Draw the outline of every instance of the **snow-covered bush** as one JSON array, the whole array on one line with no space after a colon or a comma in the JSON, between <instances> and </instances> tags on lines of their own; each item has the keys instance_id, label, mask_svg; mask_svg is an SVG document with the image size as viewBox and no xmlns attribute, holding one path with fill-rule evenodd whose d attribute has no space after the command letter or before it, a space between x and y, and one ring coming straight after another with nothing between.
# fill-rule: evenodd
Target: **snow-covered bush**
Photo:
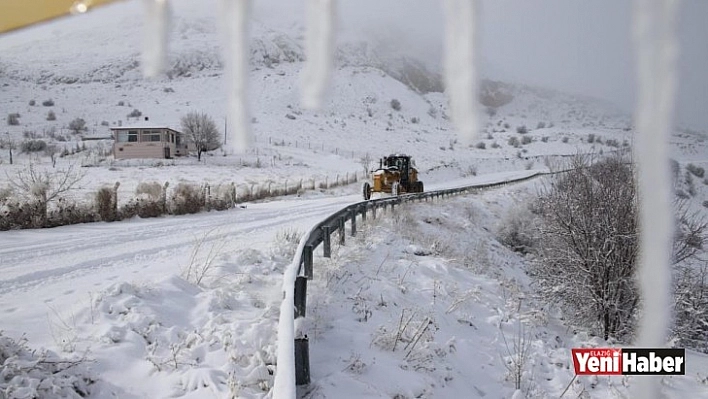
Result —
<instances>
[{"instance_id":1,"label":"snow-covered bush","mask_svg":"<svg viewBox=\"0 0 708 399\"><path fill-rule=\"evenodd\" d=\"M43 140L27 140L21 143L21 152L27 153L40 152L46 150L48 144Z\"/></svg>"},{"instance_id":2,"label":"snow-covered bush","mask_svg":"<svg viewBox=\"0 0 708 399\"><path fill-rule=\"evenodd\" d=\"M14 126L19 125L19 120L20 114L16 113L9 113L7 117L7 121L8 125Z\"/></svg>"},{"instance_id":3,"label":"snow-covered bush","mask_svg":"<svg viewBox=\"0 0 708 399\"><path fill-rule=\"evenodd\" d=\"M203 190L198 186L180 182L176 187L171 198L171 213L178 215L196 213L202 210L205 204Z\"/></svg>"},{"instance_id":4,"label":"snow-covered bush","mask_svg":"<svg viewBox=\"0 0 708 399\"><path fill-rule=\"evenodd\" d=\"M43 227L54 227L74 224L94 222L98 220L99 218L92 204L80 203L60 198L56 201L56 205L48 211L47 219Z\"/></svg>"},{"instance_id":5,"label":"snow-covered bush","mask_svg":"<svg viewBox=\"0 0 708 399\"><path fill-rule=\"evenodd\" d=\"M130 117L139 118L141 115L142 117L142 112L137 109L133 109L128 115L127 113L127 118L132 118Z\"/></svg>"},{"instance_id":6,"label":"snow-covered bush","mask_svg":"<svg viewBox=\"0 0 708 399\"><path fill-rule=\"evenodd\" d=\"M299 244L302 234L300 231L291 228L287 228L277 232L273 242L271 255L276 258L292 259L294 256Z\"/></svg>"},{"instance_id":7,"label":"snow-covered bush","mask_svg":"<svg viewBox=\"0 0 708 399\"><path fill-rule=\"evenodd\" d=\"M694 175L699 178L703 178L705 174L705 172L704 168L700 167L697 166L691 163L690 162L687 166L686 164L686 170Z\"/></svg>"},{"instance_id":8,"label":"snow-covered bush","mask_svg":"<svg viewBox=\"0 0 708 399\"><path fill-rule=\"evenodd\" d=\"M511 136L508 140L508 145L512 146L513 147L518 148L520 145L519 139L515 136Z\"/></svg>"},{"instance_id":9,"label":"snow-covered bush","mask_svg":"<svg viewBox=\"0 0 708 399\"><path fill-rule=\"evenodd\" d=\"M672 333L676 341L676 345L680 347L690 347L708 354L708 266L689 265L683 264L677 268L675 275L675 296L674 301L675 317Z\"/></svg>"},{"instance_id":10,"label":"snow-covered bush","mask_svg":"<svg viewBox=\"0 0 708 399\"><path fill-rule=\"evenodd\" d=\"M118 184L114 188L103 186L96 193L95 200L97 213L101 220L106 221L112 221L116 220L118 216L117 211L117 190Z\"/></svg>"},{"instance_id":11,"label":"snow-covered bush","mask_svg":"<svg viewBox=\"0 0 708 399\"><path fill-rule=\"evenodd\" d=\"M36 216L40 211L40 207L37 202L23 202L16 200L9 199L0 205L0 231L15 229L39 227L39 223Z\"/></svg>"},{"instance_id":12,"label":"snow-covered bush","mask_svg":"<svg viewBox=\"0 0 708 399\"><path fill-rule=\"evenodd\" d=\"M0 332L0 388L0 397L7 398L60 399L60 398L77 399L85 397L91 394L91 385L96 382L96 378L87 368L85 358L77 358L65 359L50 351L44 350L40 352L28 348L26 339L14 340Z\"/></svg>"},{"instance_id":13,"label":"snow-covered bush","mask_svg":"<svg viewBox=\"0 0 708 399\"><path fill-rule=\"evenodd\" d=\"M513 207L507 214L506 214L497 231L496 235L500 242L514 251L524 254L529 253L535 245L536 239L534 232L537 230L537 220L528 207Z\"/></svg>"},{"instance_id":14,"label":"snow-covered bush","mask_svg":"<svg viewBox=\"0 0 708 399\"><path fill-rule=\"evenodd\" d=\"M400 111L401 109L401 105L400 101L396 99L392 99L390 103L392 109L393 109L396 111Z\"/></svg>"},{"instance_id":15,"label":"snow-covered bush","mask_svg":"<svg viewBox=\"0 0 708 399\"><path fill-rule=\"evenodd\" d=\"M48 171L49 170L40 170L34 163L30 163L27 169L23 170L19 170L15 176L10 176L10 183L17 193L27 201L39 207L34 217L36 219L36 227L42 227L46 225L49 204L59 199L61 195L69 191L85 176L85 172L75 168L75 165L71 164L68 168L64 169Z\"/></svg>"},{"instance_id":16,"label":"snow-covered bush","mask_svg":"<svg viewBox=\"0 0 708 399\"><path fill-rule=\"evenodd\" d=\"M87 130L86 122L84 119L80 118L76 118L69 122L68 128L71 132L75 134L79 134L82 132Z\"/></svg>"}]
</instances>

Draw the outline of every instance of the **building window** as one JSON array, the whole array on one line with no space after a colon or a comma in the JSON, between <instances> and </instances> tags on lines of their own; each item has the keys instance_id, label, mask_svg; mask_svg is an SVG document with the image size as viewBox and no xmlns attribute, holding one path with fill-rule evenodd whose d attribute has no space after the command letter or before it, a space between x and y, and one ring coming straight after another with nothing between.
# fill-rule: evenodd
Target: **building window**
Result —
<instances>
[{"instance_id":1,"label":"building window","mask_svg":"<svg viewBox=\"0 0 708 399\"><path fill-rule=\"evenodd\" d=\"M156 130L147 130L142 132L142 141L145 142L160 142L161 140L161 132Z\"/></svg>"},{"instance_id":2,"label":"building window","mask_svg":"<svg viewBox=\"0 0 708 399\"><path fill-rule=\"evenodd\" d=\"M128 133L124 131L117 131L116 134L116 141L121 143L128 142Z\"/></svg>"},{"instance_id":3,"label":"building window","mask_svg":"<svg viewBox=\"0 0 708 399\"><path fill-rule=\"evenodd\" d=\"M128 142L138 142L138 132L136 131L128 131Z\"/></svg>"}]
</instances>

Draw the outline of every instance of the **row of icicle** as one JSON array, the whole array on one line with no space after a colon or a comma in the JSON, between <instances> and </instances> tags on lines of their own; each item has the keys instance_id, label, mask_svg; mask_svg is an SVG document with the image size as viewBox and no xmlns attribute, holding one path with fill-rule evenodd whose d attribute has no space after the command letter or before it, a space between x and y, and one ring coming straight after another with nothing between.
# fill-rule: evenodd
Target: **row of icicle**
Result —
<instances>
[{"instance_id":1,"label":"row of icicle","mask_svg":"<svg viewBox=\"0 0 708 399\"><path fill-rule=\"evenodd\" d=\"M637 142L636 155L639 167L639 187L642 194L639 279L643 306L637 344L646 347L660 347L665 345L666 332L670 318L669 303L671 219L667 143L673 120L677 49L675 29L679 0L634 0L634 41L637 52L638 100L636 111ZM445 41L444 74L453 122L462 142L473 142L479 126L476 95L478 84L476 69L478 58L476 40L477 27L476 0L443 0L445 20ZM251 136L246 95L248 64L248 22L252 0L220 0L222 27L226 40L224 51L230 137L226 151L233 153L242 152L250 146ZM305 0L307 24L305 39L306 60L301 79L302 104L306 108L315 109L322 106L331 75L335 44L336 0ZM143 71L146 77L158 76L166 66L169 7L167 0L144 0L146 12L143 64ZM277 399L295 399L294 376L288 366L277 373L273 397ZM658 380L654 378L635 379L636 397L655 398L660 394ZM279 341L278 345L292 351L293 343Z\"/></svg>"}]
</instances>

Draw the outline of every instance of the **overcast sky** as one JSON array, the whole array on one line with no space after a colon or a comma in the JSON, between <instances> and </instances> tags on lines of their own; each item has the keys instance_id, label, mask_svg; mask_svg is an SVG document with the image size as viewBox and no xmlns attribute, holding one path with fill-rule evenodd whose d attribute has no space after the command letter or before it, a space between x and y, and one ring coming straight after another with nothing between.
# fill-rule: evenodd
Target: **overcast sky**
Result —
<instances>
[{"instance_id":1,"label":"overcast sky","mask_svg":"<svg viewBox=\"0 0 708 399\"><path fill-rule=\"evenodd\" d=\"M482 0L479 8L481 28L480 47L483 60L483 74L488 77L544 86L610 100L629 112L634 111L635 81L635 68L632 36L632 0ZM400 43L397 47L439 64L442 46L443 13L440 0L340 0L340 25L345 35L355 31L366 31L370 36L388 37ZM679 91L677 101L677 121L708 130L708 0L682 0L678 29L681 48L679 67Z\"/></svg>"}]
</instances>

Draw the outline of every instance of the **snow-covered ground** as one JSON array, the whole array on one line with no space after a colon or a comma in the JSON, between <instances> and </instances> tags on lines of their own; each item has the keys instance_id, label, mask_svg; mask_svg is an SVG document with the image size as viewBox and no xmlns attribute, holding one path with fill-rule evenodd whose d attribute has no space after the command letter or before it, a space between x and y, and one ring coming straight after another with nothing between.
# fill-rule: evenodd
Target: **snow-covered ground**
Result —
<instances>
[{"instance_id":1,"label":"snow-covered ground","mask_svg":"<svg viewBox=\"0 0 708 399\"><path fill-rule=\"evenodd\" d=\"M303 232L331 212L359 199L355 194L338 193L254 204L239 209L191 216L79 225L32 231L0 232L0 255L3 267L0 296L4 335L17 339L24 336L31 348L49 348L65 358L84 361L72 370L97 382L89 386L92 397L267 397L272 387L283 270L290 261L297 245L292 233ZM315 398L511 397L515 390L512 375L505 365L516 352L513 343L520 335L530 348L523 369L522 390L527 397L558 397L573 379L570 347L607 345L599 339L563 325L553 310L535 302L525 273L526 261L497 242L495 233L510 208L532 196L538 180L447 200L411 205L371 217L344 246L334 246L332 259L321 258L321 249L315 252L315 279L308 289L308 315L304 329L309 333L312 383L300 393ZM665 394L670 398L698 397L707 390L708 357L689 351L686 377L663 377ZM633 377L579 377L569 388L570 397L628 397Z\"/></svg>"},{"instance_id":2,"label":"snow-covered ground","mask_svg":"<svg viewBox=\"0 0 708 399\"><path fill-rule=\"evenodd\" d=\"M82 141L67 128L73 118L85 118L89 136L107 136L111 127L135 123L126 115L137 108L154 123L179 128L179 118L190 111L208 112L221 127L225 122L226 94L215 19L216 1L174 1L168 75L145 81L140 75L140 2L121 2L79 17L60 20L0 37L0 117L19 112L19 124L0 128L0 194L27 165L54 172L48 156L15 152L11 166L7 142L17 145L34 136L71 153L57 160L56 170L79 164L86 175L68 196L77 201L91 202L98 188L120 182L119 202L129 200L140 182L235 184L241 191L256 186L332 183L362 172L367 153L375 167L380 156L401 151L413 155L428 190L499 179L507 172L542 169L578 152L608 152L631 147L634 133L630 118L599 101L531 87L498 83L483 88L490 98L502 92L512 101L483 111L483 131L473 146L461 146L449 121L447 101L442 93L420 91L420 81L435 80L435 73L410 74L410 60L378 52L376 44L358 42L346 35L341 38L327 100L319 112L300 107L299 77L303 59L301 6L265 0L254 2L249 83L254 145L245 153L225 156L216 151L200 163L195 159L121 161L104 154L111 141ZM186 216L76 225L47 229L0 232L0 357L5 362L0 378L0 397L30 397L34 390L81 386L94 398L221 397L272 397L283 273L297 247L297 236L331 213L360 199L360 185L355 184L331 189L318 189L225 211ZM513 340L522 336L530 349L521 387L525 397L558 397L570 383L564 397L625 398L634 378L578 378L571 385L570 347L608 345L562 323L555 313L534 302L525 269L527 260L503 247L494 235L505 214L534 193L536 181L443 201L413 205L369 222L328 260L316 253L315 278L309 289L307 329L310 333L312 384L299 393L310 398L512 397L515 388L505 364L514 353ZM708 357L689 351L686 377L664 377L662 388L669 398L708 397ZM708 169L708 132L677 129L671 141L672 157L680 163L682 179L688 163ZM696 212L707 212L708 180L694 178L690 205ZM39 385L38 367L69 368ZM20 376L5 386L2 377L17 370ZM6 343L8 339L27 344L24 350ZM85 143L88 150L70 154ZM50 109L57 120L45 120Z\"/></svg>"}]
</instances>

